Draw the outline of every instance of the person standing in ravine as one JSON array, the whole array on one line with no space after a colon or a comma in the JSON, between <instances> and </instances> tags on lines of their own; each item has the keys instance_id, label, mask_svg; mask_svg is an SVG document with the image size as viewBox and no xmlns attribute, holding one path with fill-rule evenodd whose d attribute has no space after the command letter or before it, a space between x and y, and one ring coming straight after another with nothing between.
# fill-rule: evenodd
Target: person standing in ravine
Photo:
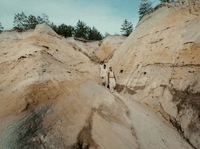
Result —
<instances>
[{"instance_id":1,"label":"person standing in ravine","mask_svg":"<svg viewBox=\"0 0 200 149\"><path fill-rule=\"evenodd\" d=\"M116 80L115 75L112 69L112 67L109 67L108 78L108 82L111 94L112 93L114 92L114 88L116 87Z\"/></svg>"},{"instance_id":2,"label":"person standing in ravine","mask_svg":"<svg viewBox=\"0 0 200 149\"><path fill-rule=\"evenodd\" d=\"M103 64L103 68L100 64L100 74L102 81L102 85L106 87L108 83L107 70L106 64Z\"/></svg>"}]
</instances>

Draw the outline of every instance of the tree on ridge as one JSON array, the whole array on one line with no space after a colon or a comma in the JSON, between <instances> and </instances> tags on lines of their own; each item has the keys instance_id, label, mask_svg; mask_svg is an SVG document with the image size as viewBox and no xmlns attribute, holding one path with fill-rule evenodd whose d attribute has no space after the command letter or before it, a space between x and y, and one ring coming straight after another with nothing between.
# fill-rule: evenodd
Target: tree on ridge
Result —
<instances>
[{"instance_id":1,"label":"tree on ridge","mask_svg":"<svg viewBox=\"0 0 200 149\"><path fill-rule=\"evenodd\" d=\"M14 28L20 31L22 31L28 29L28 21L27 17L23 11L20 15L20 13L16 14L15 13L13 24L14 22Z\"/></svg>"},{"instance_id":2,"label":"tree on ridge","mask_svg":"<svg viewBox=\"0 0 200 149\"><path fill-rule=\"evenodd\" d=\"M139 16L139 20L140 20L147 14L151 11L153 10L152 3L150 2L147 1L149 0L140 0L143 2L140 3L139 12L138 10Z\"/></svg>"},{"instance_id":3,"label":"tree on ridge","mask_svg":"<svg viewBox=\"0 0 200 149\"><path fill-rule=\"evenodd\" d=\"M30 29L34 29L36 26L36 25L44 22L50 26L56 33L65 37L77 37L86 39L91 40L100 40L103 38L101 34L95 27L91 28L88 26L82 21L78 20L77 25L74 27L70 25L65 25L63 22L61 25L57 26L52 22L49 21L49 17L45 14L43 12L42 17L37 15L37 17L33 15L26 16L24 12L13 15L15 16L14 17L14 29L19 30L17 31L22 31Z\"/></svg>"},{"instance_id":4,"label":"tree on ridge","mask_svg":"<svg viewBox=\"0 0 200 149\"><path fill-rule=\"evenodd\" d=\"M14 22L13 26L14 24L14 29L17 29L18 31L22 31L30 29L34 29L36 25L44 22L47 24L51 24L50 23L48 16L46 14L42 14L42 17L39 16L35 17L34 15L30 15L27 17L23 11L20 15L20 13L16 14L15 13L13 24Z\"/></svg>"},{"instance_id":5,"label":"tree on ridge","mask_svg":"<svg viewBox=\"0 0 200 149\"><path fill-rule=\"evenodd\" d=\"M72 37L74 33L74 27L70 25L71 26L68 26L63 23L64 24L62 24L57 27L57 32L56 30L57 34L61 35L65 37Z\"/></svg>"},{"instance_id":6,"label":"tree on ridge","mask_svg":"<svg viewBox=\"0 0 200 149\"><path fill-rule=\"evenodd\" d=\"M37 18L34 16L33 15L29 15L28 18L28 28L30 29L34 29L35 27L38 23Z\"/></svg>"},{"instance_id":7,"label":"tree on ridge","mask_svg":"<svg viewBox=\"0 0 200 149\"><path fill-rule=\"evenodd\" d=\"M160 0L161 4L165 3L174 2L174 0Z\"/></svg>"},{"instance_id":8,"label":"tree on ridge","mask_svg":"<svg viewBox=\"0 0 200 149\"><path fill-rule=\"evenodd\" d=\"M133 29L133 25L132 22L128 22L126 18L125 20L121 26L122 26L121 31L123 36L128 36L132 33Z\"/></svg>"},{"instance_id":9,"label":"tree on ridge","mask_svg":"<svg viewBox=\"0 0 200 149\"><path fill-rule=\"evenodd\" d=\"M4 28L1 23L0 21L0 33L2 33Z\"/></svg>"},{"instance_id":10,"label":"tree on ridge","mask_svg":"<svg viewBox=\"0 0 200 149\"><path fill-rule=\"evenodd\" d=\"M88 35L87 39L90 40L102 40L103 37L102 36L100 33L95 27L91 28L89 26Z\"/></svg>"},{"instance_id":11,"label":"tree on ridge","mask_svg":"<svg viewBox=\"0 0 200 149\"><path fill-rule=\"evenodd\" d=\"M89 29L83 21L78 20L77 25L75 27L75 37L87 39L87 37L88 29Z\"/></svg>"}]
</instances>

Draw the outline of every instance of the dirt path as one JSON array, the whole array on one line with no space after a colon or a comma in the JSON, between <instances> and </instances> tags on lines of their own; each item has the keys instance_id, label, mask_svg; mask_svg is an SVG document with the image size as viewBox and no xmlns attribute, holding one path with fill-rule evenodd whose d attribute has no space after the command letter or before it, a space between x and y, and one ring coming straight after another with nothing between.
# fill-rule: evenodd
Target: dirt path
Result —
<instances>
[{"instance_id":1,"label":"dirt path","mask_svg":"<svg viewBox=\"0 0 200 149\"><path fill-rule=\"evenodd\" d=\"M130 113L129 119L130 118L132 122L140 145L140 149L192 149L192 148L180 135L174 127L173 127L166 121L157 115L152 111L149 109L145 108L141 105L135 102L125 98L117 93L115 91L114 95L121 99L125 104L128 108Z\"/></svg>"}]
</instances>

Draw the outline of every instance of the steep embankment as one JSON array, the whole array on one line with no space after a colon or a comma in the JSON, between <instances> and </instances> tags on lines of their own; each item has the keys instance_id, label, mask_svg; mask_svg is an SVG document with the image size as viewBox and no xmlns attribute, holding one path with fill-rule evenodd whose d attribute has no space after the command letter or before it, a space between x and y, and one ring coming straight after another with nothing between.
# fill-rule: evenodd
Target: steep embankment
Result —
<instances>
[{"instance_id":1,"label":"steep embankment","mask_svg":"<svg viewBox=\"0 0 200 149\"><path fill-rule=\"evenodd\" d=\"M95 53L95 51L97 51L98 50L100 46L102 41L92 41L86 40L82 38L80 38L68 37L66 40L68 43L72 45L75 50L79 51L85 55L90 58L91 61L97 62L99 61Z\"/></svg>"},{"instance_id":2,"label":"steep embankment","mask_svg":"<svg viewBox=\"0 0 200 149\"><path fill-rule=\"evenodd\" d=\"M95 54L99 60L100 61L104 61L106 62L110 60L108 59L111 59L114 53L121 45L127 37L123 36L107 36L101 43L101 44L98 50L96 50Z\"/></svg>"},{"instance_id":3,"label":"steep embankment","mask_svg":"<svg viewBox=\"0 0 200 149\"><path fill-rule=\"evenodd\" d=\"M114 53L119 47L122 43L127 37L121 36L107 36L107 37L100 41L91 41L85 40L81 38L72 38L74 37L67 38L67 42L71 44L75 50L77 50L81 52L92 60L92 61L100 63L100 61L104 61L107 62L112 57Z\"/></svg>"},{"instance_id":4,"label":"steep embankment","mask_svg":"<svg viewBox=\"0 0 200 149\"><path fill-rule=\"evenodd\" d=\"M138 148L137 138L132 132L133 125L127 115L128 111L127 107L123 104L105 88L99 85L101 81L98 72L98 65L95 65L85 54L74 48L78 43L73 44L64 38L59 36L49 27L43 24L39 24L34 30L19 33L14 31L10 32L5 32L0 35L0 127L0 149L51 148L51 149L66 148Z\"/></svg>"},{"instance_id":5,"label":"steep embankment","mask_svg":"<svg viewBox=\"0 0 200 149\"><path fill-rule=\"evenodd\" d=\"M99 65L93 62L90 55L96 50L90 47L96 47L98 42L85 42L81 43L72 39L66 39L59 36L49 27L43 24L39 24L35 30L20 33L14 32L5 32L0 35L0 132L0 149L22 149L39 148L58 149L62 148L77 149L93 148L98 149L153 149L157 148L188 149L192 148L167 121L162 118L157 116L154 112L136 103L129 99L123 97L116 93L112 94L106 89L100 85L101 81L98 72ZM120 45L123 37L119 37L119 43L115 41L108 43L105 41L111 40L112 36L102 41L102 46L114 43L111 48L114 52L116 45ZM101 44L96 51L101 50ZM79 45L82 50L79 50Z\"/></svg>"},{"instance_id":6,"label":"steep embankment","mask_svg":"<svg viewBox=\"0 0 200 149\"><path fill-rule=\"evenodd\" d=\"M150 14L144 17L139 23L135 30L115 53L110 63L113 66L117 76L118 88L117 86L118 91L136 101L146 104L162 115L183 133L184 135L195 148L200 148L200 87L200 9L200 5L199 1L189 2L180 1L178 2L167 4Z\"/></svg>"}]
</instances>

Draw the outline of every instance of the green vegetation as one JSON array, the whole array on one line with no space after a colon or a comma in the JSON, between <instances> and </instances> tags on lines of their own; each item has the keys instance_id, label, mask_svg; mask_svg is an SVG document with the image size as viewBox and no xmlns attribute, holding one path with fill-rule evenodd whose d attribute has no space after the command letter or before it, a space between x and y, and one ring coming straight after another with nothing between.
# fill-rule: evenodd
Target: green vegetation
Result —
<instances>
[{"instance_id":1,"label":"green vegetation","mask_svg":"<svg viewBox=\"0 0 200 149\"><path fill-rule=\"evenodd\" d=\"M169 3L170 2L174 2L174 0L160 0L161 4L168 2Z\"/></svg>"},{"instance_id":2,"label":"green vegetation","mask_svg":"<svg viewBox=\"0 0 200 149\"><path fill-rule=\"evenodd\" d=\"M4 27L3 27L1 23L0 24L0 33L3 32Z\"/></svg>"},{"instance_id":3,"label":"green vegetation","mask_svg":"<svg viewBox=\"0 0 200 149\"><path fill-rule=\"evenodd\" d=\"M132 32L133 31L133 27L132 22L128 22L126 18L125 20L121 26L122 26L121 31L123 36L129 36Z\"/></svg>"},{"instance_id":4,"label":"green vegetation","mask_svg":"<svg viewBox=\"0 0 200 149\"><path fill-rule=\"evenodd\" d=\"M66 37L72 37L83 38L87 40L99 40L103 39L103 36L101 34L95 27L91 28L88 26L82 21L78 20L77 25L74 27L70 25L69 26L64 24L62 24L58 26L54 25L54 23L51 24L52 29L58 34L63 36Z\"/></svg>"},{"instance_id":5,"label":"green vegetation","mask_svg":"<svg viewBox=\"0 0 200 149\"><path fill-rule=\"evenodd\" d=\"M147 14L153 10L152 3L150 2L147 1L149 0L140 0L142 1L140 5L138 13L139 13L139 20L140 20Z\"/></svg>"},{"instance_id":6,"label":"green vegetation","mask_svg":"<svg viewBox=\"0 0 200 149\"><path fill-rule=\"evenodd\" d=\"M152 3L148 0L141 0L143 2L140 3L139 12L138 10L139 16L139 21L147 14L148 14L153 10ZM154 8L156 8L161 4L168 3L176 1L179 1L177 0L159 0L160 2L161 3Z\"/></svg>"},{"instance_id":7,"label":"green vegetation","mask_svg":"<svg viewBox=\"0 0 200 149\"><path fill-rule=\"evenodd\" d=\"M35 28L37 24L44 23L45 23L51 26L52 28L56 33L65 37L74 37L83 38L89 40L101 40L103 37L99 31L94 27L91 28L88 26L82 21L78 20L77 25L74 27L70 25L65 25L63 22L61 25L57 26L52 22L52 23L50 22L48 17L46 14L42 14L42 18L41 16L34 17L36 16L32 15L26 16L24 12L16 14L15 13L14 20L14 29L16 29L18 31L23 31Z\"/></svg>"},{"instance_id":8,"label":"green vegetation","mask_svg":"<svg viewBox=\"0 0 200 149\"><path fill-rule=\"evenodd\" d=\"M14 29L19 30L17 31L22 31L32 29L34 29L37 24L43 23L45 22L46 24L50 24L50 22L47 15L46 14L42 14L42 17L38 16L36 17L32 15L30 15L27 17L23 11L20 15L20 13L16 14L15 13L13 24L14 22Z\"/></svg>"},{"instance_id":9,"label":"green vegetation","mask_svg":"<svg viewBox=\"0 0 200 149\"><path fill-rule=\"evenodd\" d=\"M58 26L57 28L56 24L55 26L53 22L51 25L52 28L56 33L65 37L72 37L74 35L74 31L75 31L73 26L68 26L64 24L64 23Z\"/></svg>"},{"instance_id":10,"label":"green vegetation","mask_svg":"<svg viewBox=\"0 0 200 149\"><path fill-rule=\"evenodd\" d=\"M102 36L98 30L94 27L93 28L89 28L88 32L88 36L87 39L90 40L94 40L92 39L98 40L102 40L103 37Z\"/></svg>"},{"instance_id":11,"label":"green vegetation","mask_svg":"<svg viewBox=\"0 0 200 149\"><path fill-rule=\"evenodd\" d=\"M75 27L75 37L77 37L87 39L87 34L89 29L83 21L78 20L77 25Z\"/></svg>"}]
</instances>

